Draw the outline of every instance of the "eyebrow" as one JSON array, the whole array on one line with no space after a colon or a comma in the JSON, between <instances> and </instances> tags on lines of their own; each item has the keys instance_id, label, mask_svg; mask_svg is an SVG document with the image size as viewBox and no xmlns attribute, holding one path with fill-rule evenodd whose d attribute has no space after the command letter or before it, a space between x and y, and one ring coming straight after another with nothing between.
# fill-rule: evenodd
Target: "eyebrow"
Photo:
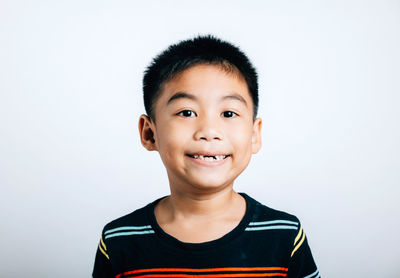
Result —
<instances>
[{"instance_id":1,"label":"eyebrow","mask_svg":"<svg viewBox=\"0 0 400 278\"><path fill-rule=\"evenodd\" d=\"M221 98L224 99L222 100L229 99L237 100L243 103L247 106L247 102L246 101L241 95L237 94L230 94L232 95L227 95Z\"/></svg>"},{"instance_id":2,"label":"eyebrow","mask_svg":"<svg viewBox=\"0 0 400 278\"><path fill-rule=\"evenodd\" d=\"M176 93L170 97L167 103L167 105L174 101L178 99L185 98L192 100L196 100L197 99L196 96L185 92L178 92Z\"/></svg>"},{"instance_id":3,"label":"eyebrow","mask_svg":"<svg viewBox=\"0 0 400 278\"><path fill-rule=\"evenodd\" d=\"M197 98L195 95L184 92L177 92L170 97L167 103L167 105L176 100L184 98L192 100L197 100ZM220 99L224 100L228 99L237 100L241 102L247 106L247 102L246 101L241 95L237 94L232 94L224 96Z\"/></svg>"}]
</instances>

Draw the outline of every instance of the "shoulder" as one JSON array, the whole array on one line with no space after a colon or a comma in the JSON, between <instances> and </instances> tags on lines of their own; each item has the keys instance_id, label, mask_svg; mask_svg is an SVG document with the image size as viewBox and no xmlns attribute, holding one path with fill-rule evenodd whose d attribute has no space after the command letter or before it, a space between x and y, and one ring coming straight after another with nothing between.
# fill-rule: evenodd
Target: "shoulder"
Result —
<instances>
[{"instance_id":1,"label":"shoulder","mask_svg":"<svg viewBox=\"0 0 400 278\"><path fill-rule=\"evenodd\" d=\"M265 247L263 250L272 250L275 257L280 256L285 261L288 266L288 277L317 277L319 275L309 247L305 233L298 218L294 215L278 210L266 206L246 195L246 199L250 202L253 208L253 215L245 231L250 233L253 239L254 237L260 246Z\"/></svg>"},{"instance_id":2,"label":"shoulder","mask_svg":"<svg viewBox=\"0 0 400 278\"><path fill-rule=\"evenodd\" d=\"M252 213L250 221L246 227L246 231L260 231L271 232L275 231L279 233L283 233L288 236L291 237L299 231L300 227L300 221L296 216L283 211L277 210L269 207L259 202L244 193L243 195L249 203L249 205L252 209Z\"/></svg>"},{"instance_id":3,"label":"shoulder","mask_svg":"<svg viewBox=\"0 0 400 278\"><path fill-rule=\"evenodd\" d=\"M252 207L253 213L250 221L244 231L260 242L268 248L274 250L275 254L280 254L288 260L304 242L305 236L299 220L296 216L279 210L273 209L257 201L246 195L245 196L246 200L250 203L250 207Z\"/></svg>"},{"instance_id":4,"label":"shoulder","mask_svg":"<svg viewBox=\"0 0 400 278\"><path fill-rule=\"evenodd\" d=\"M125 235L142 234L150 233L154 233L150 225L148 215L148 209L153 203L153 202L149 204L130 213L120 217L108 223L104 226L102 234L104 239L108 239L113 237L117 237Z\"/></svg>"}]
</instances>

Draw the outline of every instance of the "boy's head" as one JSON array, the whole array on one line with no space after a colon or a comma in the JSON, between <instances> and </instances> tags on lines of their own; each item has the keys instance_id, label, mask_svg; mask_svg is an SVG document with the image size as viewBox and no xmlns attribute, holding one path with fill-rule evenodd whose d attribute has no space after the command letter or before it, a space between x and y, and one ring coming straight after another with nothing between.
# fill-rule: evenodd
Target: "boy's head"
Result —
<instances>
[{"instance_id":1,"label":"boy's head","mask_svg":"<svg viewBox=\"0 0 400 278\"><path fill-rule=\"evenodd\" d=\"M176 191L197 193L215 191L232 186L235 179L247 166L252 155L258 151L261 146L261 118L255 118L258 100L256 74L246 57L235 47L211 37L204 37L174 45L157 57L146 73L144 86L147 115L141 115L139 122L139 130L142 144L146 149L158 151L167 170L171 191Z\"/></svg>"},{"instance_id":2,"label":"boy's head","mask_svg":"<svg viewBox=\"0 0 400 278\"><path fill-rule=\"evenodd\" d=\"M258 89L257 74L255 69L244 53L238 48L229 43L209 35L207 36L200 36L193 39L185 40L171 46L155 58L145 72L143 80L143 92L145 109L148 116L154 120L156 116L154 109L155 104L163 90L164 84L185 70L193 66L201 64L217 65L226 71L240 75L246 82L253 104L253 118L256 118L258 106Z\"/></svg>"}]
</instances>

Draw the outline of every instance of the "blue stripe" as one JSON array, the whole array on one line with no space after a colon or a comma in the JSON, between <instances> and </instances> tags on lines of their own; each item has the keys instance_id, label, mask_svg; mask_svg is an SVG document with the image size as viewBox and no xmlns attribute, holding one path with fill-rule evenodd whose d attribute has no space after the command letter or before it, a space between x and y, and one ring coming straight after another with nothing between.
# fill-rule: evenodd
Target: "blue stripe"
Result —
<instances>
[{"instance_id":1,"label":"blue stripe","mask_svg":"<svg viewBox=\"0 0 400 278\"><path fill-rule=\"evenodd\" d=\"M253 227L248 227L244 230L247 231L253 231L266 230L283 229L290 229L297 230L297 227L293 226L283 225L276 225L274 226Z\"/></svg>"},{"instance_id":2,"label":"blue stripe","mask_svg":"<svg viewBox=\"0 0 400 278\"><path fill-rule=\"evenodd\" d=\"M269 225L272 224L292 224L298 226L298 223L293 221L283 220L271 220L273 221L256 222L250 222L249 225L250 226Z\"/></svg>"},{"instance_id":3,"label":"blue stripe","mask_svg":"<svg viewBox=\"0 0 400 278\"><path fill-rule=\"evenodd\" d=\"M315 277L315 278L319 277L319 273L318 268L315 272L307 276L306 276L302 278L308 278Z\"/></svg>"},{"instance_id":4,"label":"blue stripe","mask_svg":"<svg viewBox=\"0 0 400 278\"><path fill-rule=\"evenodd\" d=\"M118 231L129 230L140 230L149 229L152 227L149 225L145 226L125 226L117 228L112 229L105 231L104 235Z\"/></svg>"},{"instance_id":5,"label":"blue stripe","mask_svg":"<svg viewBox=\"0 0 400 278\"><path fill-rule=\"evenodd\" d=\"M143 231L139 231L127 232L122 232L110 234L105 236L105 239L113 237L122 236L137 235L148 234L152 234L155 232L152 230L147 230Z\"/></svg>"}]
</instances>

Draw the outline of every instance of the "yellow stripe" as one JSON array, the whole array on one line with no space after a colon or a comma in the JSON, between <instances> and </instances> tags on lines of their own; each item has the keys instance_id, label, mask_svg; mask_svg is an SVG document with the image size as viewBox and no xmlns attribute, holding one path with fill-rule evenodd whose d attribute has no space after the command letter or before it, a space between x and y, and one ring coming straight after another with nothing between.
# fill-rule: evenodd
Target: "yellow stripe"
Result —
<instances>
[{"instance_id":1,"label":"yellow stripe","mask_svg":"<svg viewBox=\"0 0 400 278\"><path fill-rule=\"evenodd\" d=\"M106 246L103 240L102 235L100 241L102 246L105 251L107 250Z\"/></svg>"},{"instance_id":2,"label":"yellow stripe","mask_svg":"<svg viewBox=\"0 0 400 278\"><path fill-rule=\"evenodd\" d=\"M103 250L101 244L99 244L99 250L104 254L107 259L109 259L109 257L107 253Z\"/></svg>"},{"instance_id":3,"label":"yellow stripe","mask_svg":"<svg viewBox=\"0 0 400 278\"><path fill-rule=\"evenodd\" d=\"M294 244L295 246L300 237L302 232L302 228L300 225L300 229L299 232L294 241Z\"/></svg>"},{"instance_id":4,"label":"yellow stripe","mask_svg":"<svg viewBox=\"0 0 400 278\"><path fill-rule=\"evenodd\" d=\"M304 241L305 239L305 234L304 231L302 237L300 241L297 245L292 252L291 256L291 258L296 251L297 251Z\"/></svg>"}]
</instances>

